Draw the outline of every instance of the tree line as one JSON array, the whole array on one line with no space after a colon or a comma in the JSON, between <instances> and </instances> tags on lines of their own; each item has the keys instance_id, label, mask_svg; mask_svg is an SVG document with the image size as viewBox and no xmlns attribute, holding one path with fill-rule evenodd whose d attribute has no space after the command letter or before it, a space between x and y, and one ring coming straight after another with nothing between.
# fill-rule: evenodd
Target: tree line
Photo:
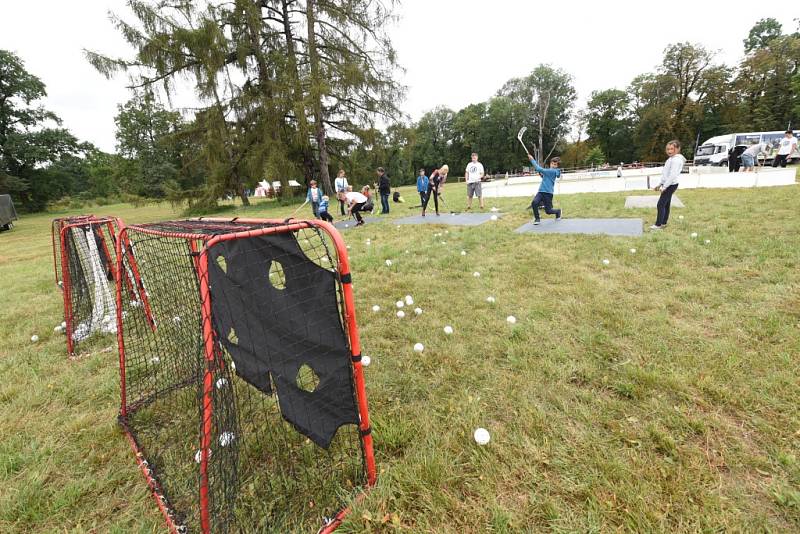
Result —
<instances>
[{"instance_id":1,"label":"tree line","mask_svg":"<svg viewBox=\"0 0 800 534\"><path fill-rule=\"evenodd\" d=\"M715 53L694 42L668 45L655 71L636 76L626 87L593 91L584 107L579 109L572 76L555 65L538 65L527 75L504 82L489 100L454 110L441 105L411 123L398 109L405 89L394 80L399 65L385 27L395 18L392 0L242 0L210 2L132 0L133 20L110 19L135 51L132 57L111 57L99 51L86 51L86 57L104 76L128 76L132 97L116 111L116 154L107 154L69 134L56 115L39 105L47 89L14 53L0 50L0 193L9 192L23 210L36 211L63 197L119 199L154 198L186 203L191 211L213 208L221 197L235 195L248 205L247 191L261 180L280 180L286 193L289 179L318 180L325 191L331 191L331 176L344 167L353 183L372 183L377 166L385 167L394 185L414 183L418 168L432 169L448 162L456 171L476 150L488 172L517 171L524 163L516 137L520 126L527 126L526 144L539 159L559 154L565 167L663 159L663 145L671 138L682 139L687 157L692 156L695 140L735 131L779 130L800 120L800 32L786 33L775 19L758 20L744 40L743 57L735 67L716 62ZM172 109L168 102L188 82L199 105L191 110Z\"/></svg>"}]
</instances>

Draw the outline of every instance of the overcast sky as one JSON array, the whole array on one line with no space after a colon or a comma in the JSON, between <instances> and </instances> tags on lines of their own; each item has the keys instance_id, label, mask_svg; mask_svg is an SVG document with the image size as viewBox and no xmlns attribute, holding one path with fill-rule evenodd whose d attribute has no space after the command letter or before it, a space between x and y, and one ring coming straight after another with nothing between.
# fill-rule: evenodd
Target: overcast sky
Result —
<instances>
[{"instance_id":1,"label":"overcast sky","mask_svg":"<svg viewBox=\"0 0 800 534\"><path fill-rule=\"evenodd\" d=\"M526 75L539 63L548 63L572 74L582 103L594 89L625 88L634 76L655 69L667 44L682 41L696 42L718 52L719 60L734 65L742 56L742 41L759 18L774 17L782 23L786 32L798 28L792 18L800 15L795 2L731 3L674 0L657 4L638 1L574 2L525 2L518 0L406 0L397 10L400 19L394 27L386 28L397 50L405 72L399 79L409 90L402 108L414 119L440 104L456 109L489 98L511 77ZM17 52L25 62L28 70L46 82L48 97L44 104L62 118L65 124L80 140L87 140L108 151L114 151L114 118L116 106L129 98L125 79L105 80L84 60L82 49L87 48L111 54L127 54L126 46L108 19L108 10L125 14L125 0L34 1L0 0L0 48Z\"/></svg>"}]
</instances>

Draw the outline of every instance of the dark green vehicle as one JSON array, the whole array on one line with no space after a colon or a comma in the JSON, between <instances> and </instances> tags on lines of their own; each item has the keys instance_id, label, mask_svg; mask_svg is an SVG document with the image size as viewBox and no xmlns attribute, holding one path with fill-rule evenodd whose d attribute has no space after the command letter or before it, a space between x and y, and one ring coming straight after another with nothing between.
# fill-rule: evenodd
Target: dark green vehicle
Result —
<instances>
[{"instance_id":1,"label":"dark green vehicle","mask_svg":"<svg viewBox=\"0 0 800 534\"><path fill-rule=\"evenodd\" d=\"M18 220L17 214L11 197L7 194L0 195L0 231L9 230L13 228L13 221Z\"/></svg>"}]
</instances>

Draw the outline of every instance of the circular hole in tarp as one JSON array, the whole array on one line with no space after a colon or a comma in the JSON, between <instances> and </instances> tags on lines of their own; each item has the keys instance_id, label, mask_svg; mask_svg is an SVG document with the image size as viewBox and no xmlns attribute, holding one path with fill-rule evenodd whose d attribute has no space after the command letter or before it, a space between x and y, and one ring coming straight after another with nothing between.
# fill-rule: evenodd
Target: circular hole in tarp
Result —
<instances>
[{"instance_id":1,"label":"circular hole in tarp","mask_svg":"<svg viewBox=\"0 0 800 534\"><path fill-rule=\"evenodd\" d=\"M270 263L269 274L269 280L273 287L277 289L281 290L285 289L286 285L286 280L284 270L282 264L276 260L272 260Z\"/></svg>"},{"instance_id":2,"label":"circular hole in tarp","mask_svg":"<svg viewBox=\"0 0 800 534\"><path fill-rule=\"evenodd\" d=\"M296 382L299 389L308 392L314 392L317 387L318 387L320 380L315 371L308 365L305 364L300 367L296 378Z\"/></svg>"}]
</instances>

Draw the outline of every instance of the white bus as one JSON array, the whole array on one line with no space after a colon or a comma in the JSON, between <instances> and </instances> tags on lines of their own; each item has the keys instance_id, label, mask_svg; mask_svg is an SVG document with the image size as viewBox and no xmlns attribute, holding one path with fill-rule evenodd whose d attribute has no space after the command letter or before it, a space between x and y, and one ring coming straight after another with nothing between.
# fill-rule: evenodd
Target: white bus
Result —
<instances>
[{"instance_id":1,"label":"white bus","mask_svg":"<svg viewBox=\"0 0 800 534\"><path fill-rule=\"evenodd\" d=\"M759 157L765 164L771 162L778 151L780 140L785 134L785 130L782 131L734 133L710 138L697 148L694 160L694 164L698 166L708 165L723 166L728 166L728 151L732 148L738 146L748 147L762 141L767 144L767 154ZM795 161L800 157L800 152L797 148L792 156ZM800 130L794 130L795 137L800 137Z\"/></svg>"}]
</instances>

